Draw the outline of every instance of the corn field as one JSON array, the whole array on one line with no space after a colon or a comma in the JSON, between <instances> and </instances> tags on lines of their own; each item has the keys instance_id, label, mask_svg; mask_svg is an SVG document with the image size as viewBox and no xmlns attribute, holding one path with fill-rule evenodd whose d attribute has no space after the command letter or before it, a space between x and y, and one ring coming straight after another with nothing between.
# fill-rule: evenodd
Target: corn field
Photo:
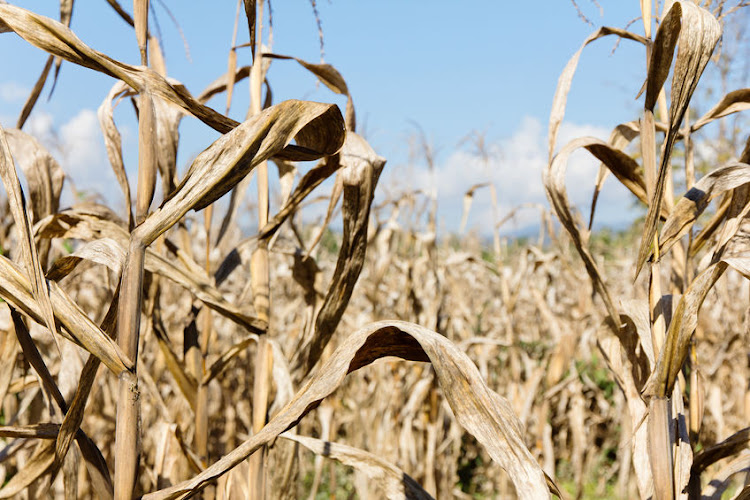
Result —
<instances>
[{"instance_id":1,"label":"corn field","mask_svg":"<svg viewBox=\"0 0 750 500\"><path fill-rule=\"evenodd\" d=\"M704 126L750 109L750 87L726 91L701 115L691 105L705 68L719 57L723 25L748 2L642 1L632 9L644 29L601 27L584 40L559 77L549 119L549 160L542 180L550 204L526 206L539 212L539 238L508 243L499 228L512 215L495 212L490 245L475 234L438 235L437 197L422 186L410 186L398 196L374 201L386 162L357 131L355 106L344 76L332 66L274 53L266 20L271 4L262 0L238 1L234 34L245 28L251 42L230 49L225 73L206 89L189 89L168 74L158 39L149 28L149 0L133 0L132 14L115 0L106 1L134 30L140 65L116 60L83 43L70 28L74 1L61 0L59 21L0 1L0 33L14 33L49 56L16 124L0 123L0 175L5 192L0 226L0 498L212 499L323 498L739 498L750 498L750 286L750 226L750 130L738 131L746 145L723 162L696 166L694 151ZM125 201L124 211L96 200L60 206L66 175L51 152L23 129L46 83L57 78L60 64L74 64L111 77L112 87L97 111L107 155ZM646 64L640 114L614 128L608 141L587 137L556 143L580 56L587 46L604 38L641 46ZM343 114L337 105L299 100L275 102L266 87L269 64L298 64L347 102ZM646 216L614 240L591 230L602 186L608 178L625 186ZM591 175L592 200L588 222L567 196L566 168L576 150L584 150L601 164ZM181 171L176 163L181 120L194 120L222 135ZM122 136L114 118L123 100L131 100L138 122L137 178L132 185L124 166ZM241 124L228 116L235 90L248 85L251 103ZM495 185L467 186L461 229L467 224L473 199L486 186L497 208ZM315 223L303 215L321 199L328 207ZM255 230L240 230L250 196ZM277 169L281 194L272 198L268 169ZM423 141L425 159L432 166L431 148Z\"/></svg>"}]
</instances>

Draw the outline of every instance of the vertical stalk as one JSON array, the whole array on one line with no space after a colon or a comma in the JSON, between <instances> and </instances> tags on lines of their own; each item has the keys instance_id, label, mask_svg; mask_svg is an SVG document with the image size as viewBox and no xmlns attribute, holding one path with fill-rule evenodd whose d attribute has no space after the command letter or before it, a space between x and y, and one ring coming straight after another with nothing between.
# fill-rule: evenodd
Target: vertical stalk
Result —
<instances>
[{"instance_id":1,"label":"vertical stalk","mask_svg":"<svg viewBox=\"0 0 750 500\"><path fill-rule=\"evenodd\" d=\"M197 378L198 383L195 420L195 448L200 457L208 463L208 450L207 446L208 438L208 393L206 385L201 382L205 373L206 361L210 337L212 333L212 317L210 309L202 307L203 323L200 335L199 346L200 350L197 365ZM212 219L213 205L209 205L204 212L204 223L206 232L205 265L206 272L210 276L211 223Z\"/></svg>"},{"instance_id":2,"label":"vertical stalk","mask_svg":"<svg viewBox=\"0 0 750 500\"><path fill-rule=\"evenodd\" d=\"M270 364L269 346L265 336L261 336L258 343L254 371L252 417L252 432L257 434L266 422ZM268 322L270 315L270 299L268 249L265 240L259 244L252 257L251 264L251 281L253 293L253 302L256 314L259 318ZM250 89L251 99L249 115L258 115L261 111L261 94L263 77L262 62L262 35L263 1L259 0L256 5L255 49L250 77ZM266 471L264 465L267 449L264 447L250 457L249 489L252 499L261 500L265 498ZM268 222L269 204L268 169L267 162L263 162L256 167L257 175L258 205L258 228L263 227Z\"/></svg>"},{"instance_id":3,"label":"vertical stalk","mask_svg":"<svg viewBox=\"0 0 750 500\"><path fill-rule=\"evenodd\" d=\"M118 342L121 349L134 362L133 372L124 372L119 379L115 440L115 473L114 500L128 500L132 498L137 480L140 448L140 409L137 370L137 364L145 253L146 246L136 233L132 233L123 271L120 302L118 308ZM138 182L136 206L136 220L138 224L145 220L155 190L156 167L155 113L152 101L147 89L141 89L139 100L139 145ZM147 64L148 0L134 0L134 15L136 36L143 66Z\"/></svg>"},{"instance_id":4,"label":"vertical stalk","mask_svg":"<svg viewBox=\"0 0 750 500\"><path fill-rule=\"evenodd\" d=\"M134 372L123 372L119 379L118 404L116 420L115 447L115 482L114 486L115 500L128 500L132 498L137 476L140 438L139 419L139 394L137 380L137 361L140 321L140 310L142 298L142 287L145 251L145 247L138 238L131 238L122 278L121 295L118 310L118 342L121 349L134 363Z\"/></svg>"}]
</instances>

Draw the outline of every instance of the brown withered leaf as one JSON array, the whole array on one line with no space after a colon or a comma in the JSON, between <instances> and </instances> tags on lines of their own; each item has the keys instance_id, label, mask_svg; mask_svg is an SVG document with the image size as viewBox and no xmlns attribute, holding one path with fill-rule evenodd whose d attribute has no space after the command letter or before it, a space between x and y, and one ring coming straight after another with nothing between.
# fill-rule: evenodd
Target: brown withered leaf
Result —
<instances>
[{"instance_id":1,"label":"brown withered leaf","mask_svg":"<svg viewBox=\"0 0 750 500\"><path fill-rule=\"evenodd\" d=\"M25 198L18 177L5 130L0 125L0 176L6 191L10 208L19 237L23 261L30 280L32 300L38 304L42 320L42 324L46 325L57 346L56 336L57 330L49 292L44 275L37 248L31 228L31 219L26 209Z\"/></svg>"},{"instance_id":2,"label":"brown withered leaf","mask_svg":"<svg viewBox=\"0 0 750 500\"><path fill-rule=\"evenodd\" d=\"M663 19L657 31L649 64L644 108L649 111L653 111L656 101L669 73L676 47L677 52L672 82L668 129L662 153L661 163L657 172L656 184L649 206L643 230L636 266L636 278L651 253L665 191L668 168L673 146L691 97L721 35L721 25L708 11L692 3L678 0L672 6Z\"/></svg>"},{"instance_id":3,"label":"brown withered leaf","mask_svg":"<svg viewBox=\"0 0 750 500\"><path fill-rule=\"evenodd\" d=\"M338 171L341 166L340 159L340 155L334 155L323 159L313 168L306 173L302 178L283 206L258 233L258 239L268 239L274 235L281 226L295 211L311 192L325 180Z\"/></svg>"},{"instance_id":4,"label":"brown withered leaf","mask_svg":"<svg viewBox=\"0 0 750 500\"><path fill-rule=\"evenodd\" d=\"M173 81L169 82L150 68L132 66L113 59L85 45L69 28L54 20L12 5L0 4L0 29L15 32L31 44L53 55L58 56L68 61L100 72L121 80L137 91L141 91L148 87L153 96L161 98L173 103L221 133L225 133L237 126L237 122L199 103L182 85Z\"/></svg>"},{"instance_id":5,"label":"brown withered leaf","mask_svg":"<svg viewBox=\"0 0 750 500\"><path fill-rule=\"evenodd\" d=\"M119 101L123 96L132 92L128 86L122 81L118 81L111 89L98 109L97 113L101 129L103 133L106 151L111 166L125 198L125 204L127 212L127 221L129 227L133 225L132 205L130 187L124 165L122 150L122 144L121 135L114 122L114 111L112 101L115 100Z\"/></svg>"},{"instance_id":6,"label":"brown withered leaf","mask_svg":"<svg viewBox=\"0 0 750 500\"><path fill-rule=\"evenodd\" d=\"M57 331L64 336L96 356L111 370L117 375L132 368L132 361L125 356L117 345L95 324L91 320L71 298L53 282L48 282L51 302L57 319L62 327ZM40 324L45 324L38 304L32 296L30 282L20 271L12 261L0 255L0 296L5 300Z\"/></svg>"},{"instance_id":7,"label":"brown withered leaf","mask_svg":"<svg viewBox=\"0 0 750 500\"><path fill-rule=\"evenodd\" d=\"M578 148L585 148L598 159L617 176L620 181L634 193L645 194L645 186L642 179L635 172L635 161L624 153L613 148L605 142L595 138L586 137L574 140L564 146L552 160L544 172L544 183L548 197L560 221L571 237L575 246L583 261L587 271L596 291L600 294L604 302L608 313L611 318L620 318L619 314L610 295L601 273L587 245L586 238L583 234L571 210L571 205L568 199L565 183L565 176L569 155Z\"/></svg>"},{"instance_id":8,"label":"brown withered leaf","mask_svg":"<svg viewBox=\"0 0 750 500\"><path fill-rule=\"evenodd\" d=\"M333 334L348 303L364 263L366 250L370 208L374 194L374 190L385 163L385 159L379 157L364 139L350 131L340 155L342 167L341 176L343 183L344 197L342 214L343 218L343 236L335 270L322 306L315 321L315 331L313 336L304 347L298 350L292 365L296 376L301 379L309 372L318 360Z\"/></svg>"},{"instance_id":9,"label":"brown withered leaf","mask_svg":"<svg viewBox=\"0 0 750 500\"><path fill-rule=\"evenodd\" d=\"M39 376L43 386L60 413L67 416L68 407L57 384L51 375L42 357L32 339L19 312L11 308L11 315L16 335L23 350L25 357ZM98 487L104 486L104 490L107 490L106 483L110 483L109 491L111 491L111 481L109 481L109 473L105 461L96 445L77 427L73 429L68 428L67 447L75 436L78 443L94 483ZM53 478L62 460L66 457L59 454L50 466L53 470ZM41 475L47 472L48 468L39 467L35 470Z\"/></svg>"},{"instance_id":10,"label":"brown withered leaf","mask_svg":"<svg viewBox=\"0 0 750 500\"><path fill-rule=\"evenodd\" d=\"M41 73L24 105L17 121L16 128L22 129L31 113L45 84L54 59L54 56L49 56Z\"/></svg>"},{"instance_id":11,"label":"brown withered leaf","mask_svg":"<svg viewBox=\"0 0 750 500\"><path fill-rule=\"evenodd\" d=\"M734 113L750 109L750 88L746 88L733 91L728 93L713 107L694 123L691 127L691 131L695 132L707 124L715 120Z\"/></svg>"},{"instance_id":12,"label":"brown withered leaf","mask_svg":"<svg viewBox=\"0 0 750 500\"><path fill-rule=\"evenodd\" d=\"M711 201L716 196L750 182L750 165L738 162L733 162L709 173L699 180L678 202L664 224L659 241L661 255L668 251L676 241L686 234Z\"/></svg>"},{"instance_id":13,"label":"brown withered leaf","mask_svg":"<svg viewBox=\"0 0 750 500\"><path fill-rule=\"evenodd\" d=\"M621 38L628 39L647 45L650 41L640 35L616 28L606 27L601 27L587 38L576 53L570 59L559 77L551 109L549 122L548 141L548 157L551 162L554 152L558 133L564 117L567 102L567 98L578 63L583 50L588 44L600 38L611 35L617 36Z\"/></svg>"},{"instance_id":14,"label":"brown withered leaf","mask_svg":"<svg viewBox=\"0 0 750 500\"><path fill-rule=\"evenodd\" d=\"M54 263L48 272L46 277L51 280L58 281L69 274L82 260L87 260L110 268L116 275L120 275L125 257L125 248L110 238L102 238L85 243L73 253L59 258Z\"/></svg>"},{"instance_id":15,"label":"brown withered leaf","mask_svg":"<svg viewBox=\"0 0 750 500\"><path fill-rule=\"evenodd\" d=\"M32 136L18 129L6 129L5 133L14 159L21 169L26 179L29 190L29 197L33 216L31 221L36 222L47 216L57 212L65 175L61 167L51 154Z\"/></svg>"},{"instance_id":16,"label":"brown withered leaf","mask_svg":"<svg viewBox=\"0 0 750 500\"><path fill-rule=\"evenodd\" d=\"M345 80L339 71L331 65L326 63L311 63L295 57L270 53L263 53L264 58L288 60L294 60L317 77L321 83L322 83L332 91L336 93L347 97L347 103L345 113L345 119L348 131L356 131L356 116L352 98Z\"/></svg>"},{"instance_id":17,"label":"brown withered leaf","mask_svg":"<svg viewBox=\"0 0 750 500\"><path fill-rule=\"evenodd\" d=\"M645 394L658 398L664 398L671 396L675 382L689 351L690 340L698 321L698 313L703 302L710 289L723 274L728 264L722 261L710 266L694 278L678 303L669 326L665 343L660 353L655 368L649 381L644 389Z\"/></svg>"},{"instance_id":18,"label":"brown withered leaf","mask_svg":"<svg viewBox=\"0 0 750 500\"><path fill-rule=\"evenodd\" d=\"M127 231L121 224L108 218L111 214L106 209L99 206L87 206L68 209L47 218L38 225L38 234L48 238L73 238L89 241L105 240L107 245L116 245L120 248L115 248L87 250L62 257L54 272L50 275L50 279L58 279L70 272L84 260L91 256L93 261L104 265L117 272L122 266L124 260L103 262L102 255L108 255L113 259L124 254L128 239ZM249 315L237 306L227 301L214 285L201 267L194 263L188 266L184 255L179 259L170 259L158 254L153 248L146 248L145 270L163 276L184 288L209 307L252 332L265 331L266 324L255 317Z\"/></svg>"},{"instance_id":19,"label":"brown withered leaf","mask_svg":"<svg viewBox=\"0 0 750 500\"><path fill-rule=\"evenodd\" d=\"M148 245L166 231L191 209L199 210L212 203L225 194L260 163L274 156L293 161L317 159L337 152L344 143L345 135L343 120L337 106L303 101L290 100L271 107L254 116L230 132L222 136L196 158L185 177L173 194L134 231L133 236ZM286 148L293 139L297 145L292 148Z\"/></svg>"},{"instance_id":20,"label":"brown withered leaf","mask_svg":"<svg viewBox=\"0 0 750 500\"><path fill-rule=\"evenodd\" d=\"M488 388L481 378L476 367L463 352L443 336L420 326L400 321L391 321L372 324L347 336L330 358L303 387L289 404L255 435L192 479L143 496L143 500L156 500L185 498L236 466L262 446L271 442L283 432L295 426L301 418L340 386L347 374L365 366L384 356L395 356L409 360L431 362L445 397L449 403L460 425L477 438L494 460L507 471L521 498L550 498L544 473L524 444L523 431L508 401Z\"/></svg>"}]
</instances>

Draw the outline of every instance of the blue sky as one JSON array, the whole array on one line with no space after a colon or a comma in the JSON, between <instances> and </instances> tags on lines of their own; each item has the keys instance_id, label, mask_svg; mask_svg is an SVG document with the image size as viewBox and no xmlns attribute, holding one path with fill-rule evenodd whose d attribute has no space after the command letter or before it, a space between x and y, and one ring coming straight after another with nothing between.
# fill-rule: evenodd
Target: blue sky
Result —
<instances>
[{"instance_id":1,"label":"blue sky","mask_svg":"<svg viewBox=\"0 0 750 500\"><path fill-rule=\"evenodd\" d=\"M325 61L340 69L354 98L360 129L388 163L380 188L383 193L394 192L407 185L438 189L443 229L454 232L459 225L462 195L473 183L488 180L495 183L502 212L523 201L545 202L540 174L546 159L546 123L560 70L594 27L583 22L570 1L525 2L487 1L466 2L426 1L318 1L325 42ZM61 160L77 187L107 193L116 185L107 163L95 113L113 83L112 78L64 63L53 99L47 102L48 86L27 128L62 144ZM573 84L560 141L582 135L606 136L614 125L637 118L641 104L634 99L643 81L645 66L643 47L624 41L612 56L615 38L606 38L586 48ZM180 35L161 3L152 1L159 22L170 76L183 82L195 95L226 70L226 55L231 43L236 3L163 0L177 19L189 47L189 60ZM11 127L39 73L47 56L10 33L0 35L0 124ZM138 64L138 51L133 31L123 23L104 1L77 1L71 27L89 46L127 63ZM273 1L273 51L316 62L320 59L318 31L309 1ZM292 97L345 104L294 62L274 60L269 75L275 102ZM638 1L600 0L603 16L594 4L583 0L577 2L595 25L623 26L639 15ZM183 120L179 163L183 167L218 135L192 118ZM633 216L628 195L611 181L604 194L611 202L599 212L603 224L621 225ZM417 123L438 151L436 172L430 176L420 160L409 158L409 138L416 130ZM126 102L116 111L115 120L122 128L127 167L134 178L137 142L132 110ZM586 203L597 171L594 163L580 159L569 176L573 199ZM489 166L482 166L463 139L474 130L485 134L493 158ZM477 194L469 226L482 230L490 213L488 194ZM58 17L56 2L18 1L10 2L51 17ZM247 106L247 84L237 86L231 116L242 120ZM521 218L509 230L532 223L536 214ZM208 103L223 113L223 95ZM239 53L239 64L250 63L248 50ZM630 29L642 34L642 23L638 20ZM239 43L248 40L240 25Z\"/></svg>"}]
</instances>

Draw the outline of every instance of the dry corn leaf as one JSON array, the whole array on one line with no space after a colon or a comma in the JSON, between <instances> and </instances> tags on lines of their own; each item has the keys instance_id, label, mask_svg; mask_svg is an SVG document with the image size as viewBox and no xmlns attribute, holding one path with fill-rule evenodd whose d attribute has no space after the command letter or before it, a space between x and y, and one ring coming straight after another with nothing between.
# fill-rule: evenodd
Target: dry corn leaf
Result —
<instances>
[{"instance_id":1,"label":"dry corn leaf","mask_svg":"<svg viewBox=\"0 0 750 500\"><path fill-rule=\"evenodd\" d=\"M159 97L175 104L221 133L225 133L237 126L237 122L197 102L182 85L176 82L168 82L156 72L148 68L132 66L112 59L86 46L71 30L60 23L51 19L12 5L0 4L0 30L13 31L33 45L49 53L74 63L103 73L123 81L139 92L148 87L154 97Z\"/></svg>"},{"instance_id":2,"label":"dry corn leaf","mask_svg":"<svg viewBox=\"0 0 750 500\"><path fill-rule=\"evenodd\" d=\"M159 307L155 307L151 318L154 332L161 351L164 356L166 366L174 378L178 387L192 408L195 410L197 397L198 383L184 368L184 364L174 351L161 317L161 311Z\"/></svg>"},{"instance_id":3,"label":"dry corn leaf","mask_svg":"<svg viewBox=\"0 0 750 500\"><path fill-rule=\"evenodd\" d=\"M78 385L71 403L60 426L55 449L56 461L65 457L74 438L78 440L79 446L84 452L92 486L99 498L106 499L113 498L113 486L107 465L98 449L80 429L85 413L86 406L101 360L90 354L80 374ZM116 291L100 327L103 331L112 336L116 333L115 325L117 306L119 299L119 287Z\"/></svg>"},{"instance_id":4,"label":"dry corn leaf","mask_svg":"<svg viewBox=\"0 0 750 500\"><path fill-rule=\"evenodd\" d=\"M579 226L572 212L565 185L565 174L569 156L576 149L583 147L599 159L605 165L633 192L645 192L645 187L635 179L641 179L628 177L629 172L635 172L632 158L619 151L612 148L602 140L588 137L574 140L565 145L552 160L544 172L544 184L549 199L563 226L569 233L583 261L587 271L596 291L600 294L604 302L608 313L611 318L619 318L619 314L612 300L602 275L589 249ZM612 325L618 330L620 325Z\"/></svg>"},{"instance_id":5,"label":"dry corn leaf","mask_svg":"<svg viewBox=\"0 0 750 500\"><path fill-rule=\"evenodd\" d=\"M315 331L313 336L304 347L298 350L292 363L294 373L300 379L306 376L319 359L337 327L350 298L364 263L366 251L370 208L374 194L374 190L386 161L378 156L365 140L353 132L349 132L340 156L344 196L342 215L343 219L343 237L338 256L336 267L322 306L315 321Z\"/></svg>"},{"instance_id":6,"label":"dry corn leaf","mask_svg":"<svg viewBox=\"0 0 750 500\"><path fill-rule=\"evenodd\" d=\"M665 190L669 163L673 146L691 97L721 35L721 25L708 11L692 3L678 0L671 7L663 19L657 31L649 64L644 107L647 111L653 111L656 101L669 73L676 47L677 52L672 80L669 126L657 175L655 188L649 205L636 264L636 278L651 252Z\"/></svg>"},{"instance_id":7,"label":"dry corn leaf","mask_svg":"<svg viewBox=\"0 0 750 500\"><path fill-rule=\"evenodd\" d=\"M413 478L397 467L375 454L356 448L342 444L309 437L301 436L287 432L280 435L280 437L296 442L315 453L338 461L357 470L366 475L368 479L379 485L382 492L386 498L422 499L426 500L433 499Z\"/></svg>"},{"instance_id":8,"label":"dry corn leaf","mask_svg":"<svg viewBox=\"0 0 750 500\"><path fill-rule=\"evenodd\" d=\"M49 440L41 441L31 457L21 470L10 479L0 490L0 498L10 498L17 495L46 472L52 464L54 460L54 441Z\"/></svg>"},{"instance_id":9,"label":"dry corn leaf","mask_svg":"<svg viewBox=\"0 0 750 500\"><path fill-rule=\"evenodd\" d=\"M16 129L9 129L5 132L13 157L23 173L29 189L29 196L34 223L47 216L57 212L65 175L62 169L54 158L34 137Z\"/></svg>"},{"instance_id":10,"label":"dry corn leaf","mask_svg":"<svg viewBox=\"0 0 750 500\"><path fill-rule=\"evenodd\" d=\"M124 165L122 153L122 142L120 133L115 124L113 115L114 113L112 101L116 99L119 101L120 98L130 92L130 88L123 81L118 81L111 89L107 96L99 107L97 113L101 129L103 133L106 151L111 166L125 198L125 204L128 216L127 220L129 228L133 224L132 205L130 187Z\"/></svg>"},{"instance_id":11,"label":"dry corn leaf","mask_svg":"<svg viewBox=\"0 0 750 500\"><path fill-rule=\"evenodd\" d=\"M147 216L155 191L156 179L158 167L157 162L156 118L153 99L147 87L141 90L138 100L138 168L136 204L136 224L141 224ZM136 0L136 5L143 2Z\"/></svg>"},{"instance_id":12,"label":"dry corn leaf","mask_svg":"<svg viewBox=\"0 0 750 500\"><path fill-rule=\"evenodd\" d=\"M691 132L695 132L710 122L734 113L750 109L750 88L746 88L730 92L723 96L721 100L700 118L691 126Z\"/></svg>"},{"instance_id":13,"label":"dry corn leaf","mask_svg":"<svg viewBox=\"0 0 750 500\"><path fill-rule=\"evenodd\" d=\"M272 107L251 118L230 132L222 136L196 158L185 177L172 196L147 218L134 232L134 237L148 245L173 225L191 209L199 210L212 203L225 194L257 165L273 156L278 156L291 160L309 160L336 153L342 147L345 137L343 120L337 107L333 105L291 100ZM293 139L298 146L288 151L283 151Z\"/></svg>"},{"instance_id":14,"label":"dry corn leaf","mask_svg":"<svg viewBox=\"0 0 750 500\"><path fill-rule=\"evenodd\" d=\"M621 38L628 39L647 45L651 42L642 36L621 29L608 27L601 27L587 38L579 49L571 58L566 65L558 80L550 114L548 137L548 158L551 163L554 152L558 133L563 120L567 101L567 97L571 87L573 77L583 50L588 44L600 38L610 35L615 35Z\"/></svg>"},{"instance_id":15,"label":"dry corn leaf","mask_svg":"<svg viewBox=\"0 0 750 500\"><path fill-rule=\"evenodd\" d=\"M746 453L733 459L725 465L715 474L711 478L702 491L698 491L701 500L720 500L728 497L725 494L732 484L732 476L739 473L746 473L750 471L750 454ZM746 494L744 488L737 497L733 500L737 500Z\"/></svg>"},{"instance_id":16,"label":"dry corn leaf","mask_svg":"<svg viewBox=\"0 0 750 500\"><path fill-rule=\"evenodd\" d=\"M698 312L706 296L711 288L722 275L726 269L730 259L710 265L693 280L678 304L669 327L666 340L651 378L644 390L645 394L659 398L665 398L672 393L675 382L689 351L690 340L698 321ZM731 259L731 265L740 271L746 263L743 259Z\"/></svg>"},{"instance_id":17,"label":"dry corn leaf","mask_svg":"<svg viewBox=\"0 0 750 500\"><path fill-rule=\"evenodd\" d=\"M712 261L716 261L722 257L730 241L738 232L746 217L750 211L750 186L744 185L734 190L725 216L726 222L723 226L719 234L713 250ZM741 163L750 164L750 136L748 136L747 142L739 160Z\"/></svg>"},{"instance_id":18,"label":"dry corn leaf","mask_svg":"<svg viewBox=\"0 0 750 500\"><path fill-rule=\"evenodd\" d=\"M96 248L92 251L87 250L82 253L75 253L60 259L59 269L54 272L51 279L71 272L82 260L91 256L93 261L106 265L116 271L122 267L123 260L107 262L101 262L101 249L113 258L125 254L125 246L128 240L127 231L116 222L108 219L108 211L90 210L98 207L80 207L66 210L46 219L39 224L37 230L41 236L49 238L74 238L86 241L106 240L108 245L116 245L120 248ZM213 284L202 268L196 264L187 266L184 255L180 261L163 257L150 248L146 248L145 270L166 277L184 288L209 307L252 332L258 333L265 331L266 323L255 317L245 313L237 306L228 302Z\"/></svg>"},{"instance_id":19,"label":"dry corn leaf","mask_svg":"<svg viewBox=\"0 0 750 500\"><path fill-rule=\"evenodd\" d=\"M640 134L640 128L638 122L630 122L628 123L619 125L612 130L608 142L612 148L622 151ZM598 172L593 194L588 228L591 231L593 224L598 197L604 183L610 172L604 165L601 165ZM649 201L644 197L641 201L646 204Z\"/></svg>"},{"instance_id":20,"label":"dry corn leaf","mask_svg":"<svg viewBox=\"0 0 750 500\"><path fill-rule=\"evenodd\" d=\"M75 302L53 282L48 283L51 301L56 316L62 327L59 332L64 336L96 356L103 361L105 365L117 375L132 368L132 363L112 340L94 324ZM38 304L33 298L31 292L31 286L28 280L11 261L0 255L0 296L5 300L40 324L44 324Z\"/></svg>"},{"instance_id":21,"label":"dry corn leaf","mask_svg":"<svg viewBox=\"0 0 750 500\"><path fill-rule=\"evenodd\" d=\"M57 331L50 295L44 275L38 252L31 229L31 220L26 208L25 198L19 181L13 159L4 129L0 125L0 176L5 187L11 212L17 229L21 246L22 257L29 277L30 277L31 293L34 302L38 305L42 320L42 324L45 324L57 345L56 335Z\"/></svg>"},{"instance_id":22,"label":"dry corn leaf","mask_svg":"<svg viewBox=\"0 0 750 500\"><path fill-rule=\"evenodd\" d=\"M712 465L720 460L736 454L745 450L750 442L750 427L738 431L722 441L706 448L700 451L695 457L693 464L694 473L699 475Z\"/></svg>"},{"instance_id":23,"label":"dry corn leaf","mask_svg":"<svg viewBox=\"0 0 750 500\"><path fill-rule=\"evenodd\" d=\"M323 63L310 63L301 59L294 57L270 53L263 53L263 58L290 60L294 60L317 77L321 83L322 83L332 91L336 93L347 97L347 103L345 113L345 119L348 131L356 131L356 120L355 111L352 98L345 80L341 74L336 68L329 64Z\"/></svg>"},{"instance_id":24,"label":"dry corn leaf","mask_svg":"<svg viewBox=\"0 0 750 500\"><path fill-rule=\"evenodd\" d=\"M17 337L24 353L25 357L39 376L45 389L57 406L59 413L68 415L68 407L56 383L49 372L25 325L21 316L17 311L11 308L11 315ZM68 430L69 434L67 440L66 450L74 436L77 440L95 487L111 491L111 482L105 461L96 445L77 427ZM43 468L41 464L47 464L46 455L44 460L40 459L40 466L34 469L40 476L48 471L50 466L56 471L55 459L47 468ZM65 457L64 453L60 455L53 454L53 457L61 462ZM82 420L82 408L75 413L81 412L80 416ZM2 490L0 490L0 498L2 498Z\"/></svg>"},{"instance_id":25,"label":"dry corn leaf","mask_svg":"<svg viewBox=\"0 0 750 500\"><path fill-rule=\"evenodd\" d=\"M110 238L103 238L87 242L71 254L61 257L54 262L47 274L47 279L58 281L69 274L82 260L87 260L107 267L119 276L122 270L122 264L125 258L125 251L123 247L114 240Z\"/></svg>"},{"instance_id":26,"label":"dry corn leaf","mask_svg":"<svg viewBox=\"0 0 750 500\"><path fill-rule=\"evenodd\" d=\"M54 56L49 56L41 73L24 105L17 121L16 128L22 129L31 113L45 84L54 59ZM0 25L0 32L2 32L2 28Z\"/></svg>"},{"instance_id":27,"label":"dry corn leaf","mask_svg":"<svg viewBox=\"0 0 750 500\"><path fill-rule=\"evenodd\" d=\"M270 239L282 225L296 210L311 192L325 180L338 171L341 166L340 159L340 155L334 155L323 159L313 168L304 175L293 192L288 198L281 209L268 222L258 233L258 239Z\"/></svg>"},{"instance_id":28,"label":"dry corn leaf","mask_svg":"<svg viewBox=\"0 0 750 500\"><path fill-rule=\"evenodd\" d=\"M273 441L281 433L295 426L301 418L340 386L347 374L365 366L384 356L397 356L408 360L431 361L443 392L460 424L482 444L494 460L507 471L521 498L550 498L544 474L524 444L523 431L507 400L490 390L482 380L474 364L453 344L443 336L419 326L399 321L373 323L348 336L329 359L297 394L293 400L259 432L197 476L187 481L143 496L143 500L185 498L243 461L260 447Z\"/></svg>"},{"instance_id":29,"label":"dry corn leaf","mask_svg":"<svg viewBox=\"0 0 750 500\"><path fill-rule=\"evenodd\" d=\"M179 126L184 113L181 109L176 107L161 99L156 98L153 102L155 110L156 124L156 150L158 170L162 180L163 198L167 198L175 190L177 183L177 152L179 140Z\"/></svg>"},{"instance_id":30,"label":"dry corn leaf","mask_svg":"<svg viewBox=\"0 0 750 500\"><path fill-rule=\"evenodd\" d=\"M244 79L249 77L251 66L243 66L235 71L234 75L226 74L223 75L207 86L202 93L195 98L201 103L204 104L215 95L226 91L233 82L235 84Z\"/></svg>"},{"instance_id":31,"label":"dry corn leaf","mask_svg":"<svg viewBox=\"0 0 750 500\"><path fill-rule=\"evenodd\" d=\"M628 324L627 318L622 318L626 320L625 334L620 336L615 335L610 325L604 324L598 331L597 338L597 344L618 385L622 390L626 400L629 416L630 432L633 437L630 443L633 457L633 465L636 475L636 481L641 498L650 498L653 494L653 485L648 446L648 435L647 426L642 423L647 414L647 407L641 397L637 380L644 377L637 371L641 368L630 360L634 354L629 345L637 335L632 330L639 321L631 319L632 323ZM650 345L650 324L646 333Z\"/></svg>"},{"instance_id":32,"label":"dry corn leaf","mask_svg":"<svg viewBox=\"0 0 750 500\"><path fill-rule=\"evenodd\" d=\"M660 247L660 255L666 253L672 245L688 232L698 218L703 212L713 198L728 191L750 182L750 165L738 162L734 162L717 169L704 176L679 200L663 227L659 241Z\"/></svg>"}]
</instances>

